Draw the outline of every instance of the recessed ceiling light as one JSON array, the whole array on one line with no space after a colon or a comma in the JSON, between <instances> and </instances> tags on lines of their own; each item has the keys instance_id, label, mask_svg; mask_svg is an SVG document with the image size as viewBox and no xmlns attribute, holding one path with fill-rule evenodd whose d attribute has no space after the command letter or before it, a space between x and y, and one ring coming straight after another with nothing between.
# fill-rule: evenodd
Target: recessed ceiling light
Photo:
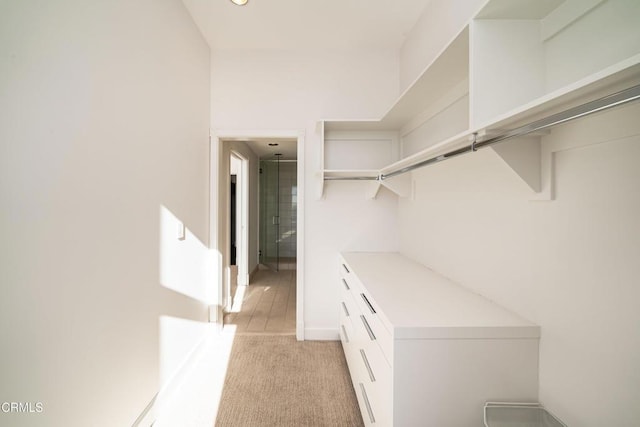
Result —
<instances>
[{"instance_id":1,"label":"recessed ceiling light","mask_svg":"<svg viewBox=\"0 0 640 427\"><path fill-rule=\"evenodd\" d=\"M248 0L231 0L232 2L233 3L237 5L242 6L247 4Z\"/></svg>"}]
</instances>

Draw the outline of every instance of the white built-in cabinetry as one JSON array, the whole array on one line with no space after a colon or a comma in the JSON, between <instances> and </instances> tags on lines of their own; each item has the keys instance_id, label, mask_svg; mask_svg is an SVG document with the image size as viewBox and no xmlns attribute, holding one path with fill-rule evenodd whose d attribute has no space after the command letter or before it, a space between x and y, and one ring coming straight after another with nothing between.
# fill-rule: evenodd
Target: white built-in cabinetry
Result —
<instances>
[{"instance_id":1,"label":"white built-in cabinetry","mask_svg":"<svg viewBox=\"0 0 640 427\"><path fill-rule=\"evenodd\" d=\"M345 253L340 255L340 336L365 425L396 426L476 427L482 424L482 410L484 402L493 400L536 401L538 396L538 359L539 327L490 301L461 287L423 266L396 253Z\"/></svg>"},{"instance_id":2,"label":"white built-in cabinetry","mask_svg":"<svg viewBox=\"0 0 640 427\"><path fill-rule=\"evenodd\" d=\"M380 120L328 120L320 123L319 130L324 142L319 175L319 194L323 195L325 178L362 177L374 178L470 144L475 133L481 138L516 127L566 109L639 84L640 76L640 2L635 0L489 0L457 34ZM540 133L492 147L535 193L546 192L544 173L549 173L540 144ZM393 178L370 181L368 195L373 198L382 184L401 196L410 196L411 181L408 173ZM552 197L548 192L539 197Z\"/></svg>"}]
</instances>

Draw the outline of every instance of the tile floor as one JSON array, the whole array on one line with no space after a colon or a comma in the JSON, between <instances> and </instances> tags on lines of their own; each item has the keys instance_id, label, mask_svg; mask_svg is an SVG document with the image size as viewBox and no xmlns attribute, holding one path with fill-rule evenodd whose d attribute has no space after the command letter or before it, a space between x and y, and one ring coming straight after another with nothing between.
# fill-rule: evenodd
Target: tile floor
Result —
<instances>
[{"instance_id":1,"label":"tile floor","mask_svg":"<svg viewBox=\"0 0 640 427\"><path fill-rule=\"evenodd\" d=\"M269 270L258 270L254 276L249 286L238 286L236 290L231 311L225 314L224 325L235 325L235 331L239 334L295 334L296 310L296 270L281 270L277 272Z\"/></svg>"}]
</instances>

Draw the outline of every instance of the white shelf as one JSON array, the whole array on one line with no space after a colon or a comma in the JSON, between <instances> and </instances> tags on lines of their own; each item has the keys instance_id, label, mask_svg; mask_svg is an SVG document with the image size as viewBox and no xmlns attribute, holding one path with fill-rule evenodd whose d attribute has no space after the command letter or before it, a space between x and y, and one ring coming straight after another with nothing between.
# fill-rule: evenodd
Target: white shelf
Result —
<instances>
[{"instance_id":1,"label":"white shelf","mask_svg":"<svg viewBox=\"0 0 640 427\"><path fill-rule=\"evenodd\" d=\"M379 172L383 175L469 145L473 138L473 134L492 133L492 130L501 130L514 128L548 115L587 102L640 83L640 54L635 56L539 98L490 120L473 129L467 130L440 142L419 152L383 167ZM524 178L521 170L514 169L528 184L535 192L540 190L528 180ZM540 161L539 157L531 161L539 166ZM514 164L504 159L514 168Z\"/></svg>"},{"instance_id":2,"label":"white shelf","mask_svg":"<svg viewBox=\"0 0 640 427\"><path fill-rule=\"evenodd\" d=\"M399 154L378 168L349 168L349 177L384 175L469 145L475 132L481 137L516 128L567 109L640 84L640 33L636 24L640 18L640 4L623 0L490 0L401 96L380 120L333 120L324 122L325 129L330 132L362 133L371 138L376 132L397 134ZM548 170L542 166L540 143L542 135L532 135L498 145L492 148L518 176L543 200L552 193L542 188L542 170ZM403 197L410 196L411 181L395 177L393 182L380 183ZM355 159L367 157L366 151L362 151Z\"/></svg>"},{"instance_id":3,"label":"white shelf","mask_svg":"<svg viewBox=\"0 0 640 427\"><path fill-rule=\"evenodd\" d=\"M419 114L427 110L436 102L446 96L448 91L468 79L469 71L469 29L465 27L461 32L441 54L428 66L423 74L408 88L400 96L388 111L379 119L355 120L325 120L325 131L397 131Z\"/></svg>"},{"instance_id":4,"label":"white shelf","mask_svg":"<svg viewBox=\"0 0 640 427\"><path fill-rule=\"evenodd\" d=\"M560 111L607 95L635 85L640 84L640 53L586 77L567 85L490 119L476 126L475 131L489 129L517 127L523 124Z\"/></svg>"},{"instance_id":5,"label":"white shelf","mask_svg":"<svg viewBox=\"0 0 640 427\"><path fill-rule=\"evenodd\" d=\"M347 178L360 177L377 177L388 165L396 163L400 155L399 140L403 133L408 133L415 130L434 117L442 110L468 95L469 57L469 32L466 26L425 70L423 74L402 94L382 118L362 120L324 120L323 127L325 144L334 145L336 141L345 141L344 154L356 148L355 141L374 140L376 134L393 141L394 150L388 157L388 161L375 170L364 168L335 169L330 167L330 163L337 164L336 156L329 156L326 146L323 152L323 168L321 177ZM410 179L398 177L388 181L378 181L367 186L367 197L375 197L381 185L403 197L410 196ZM468 117L462 119L464 128L468 127ZM363 157L369 158L367 151L361 151ZM468 101L464 100L464 108L468 110ZM374 156L379 157L379 149ZM406 157L411 160L417 156ZM320 192L324 191L323 185Z\"/></svg>"},{"instance_id":6,"label":"white shelf","mask_svg":"<svg viewBox=\"0 0 640 427\"><path fill-rule=\"evenodd\" d=\"M538 0L491 0L471 23L471 35L472 42L470 71L471 87L471 128L477 128L486 123L495 123L497 117L513 115L514 110L529 109L536 99L541 103L591 83L620 68L626 67L626 61L640 54L640 34L637 23L640 18L640 4L623 0L553 0L542 2Z\"/></svg>"}]
</instances>

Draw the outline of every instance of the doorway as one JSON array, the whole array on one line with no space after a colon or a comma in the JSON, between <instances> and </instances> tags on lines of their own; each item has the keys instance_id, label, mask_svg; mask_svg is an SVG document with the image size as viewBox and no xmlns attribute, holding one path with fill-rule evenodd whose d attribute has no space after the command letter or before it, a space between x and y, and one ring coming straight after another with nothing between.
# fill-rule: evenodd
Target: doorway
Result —
<instances>
[{"instance_id":1,"label":"doorway","mask_svg":"<svg viewBox=\"0 0 640 427\"><path fill-rule=\"evenodd\" d=\"M287 325L293 325L297 339L304 340L303 268L304 192L297 184L304 181L304 133L299 131L268 131L264 132L216 132L212 139L211 159L212 165L218 165L218 173L212 175L212 223L219 225L212 232L212 237L220 251L219 287L218 292L220 302L217 320L222 326L225 311L235 316L237 321L246 319L244 312L237 312L231 298L232 293L230 288L234 247L238 274L237 292L243 291L251 300L252 286L257 280L268 281L262 294L269 295L274 288L280 289L272 302L262 301L255 306L255 313L261 313L266 306L274 307L284 302L285 292L289 294L286 312ZM267 257L271 248L278 249L274 260L262 260L260 246L266 234L262 227L259 212L264 193L261 193L259 169L263 160L272 161L265 169L274 165L280 167L279 181L284 184L287 180L295 183L295 187L288 190L279 190L279 198L285 197L290 201L287 209L280 207L276 214L271 216L271 223L278 226L278 232L273 234L276 245L264 250ZM245 159L242 168L246 168L245 173L237 173L232 164L234 153ZM235 199L236 232L234 246L231 229L233 225L231 207L232 199ZM285 291L284 286L275 286L275 278L268 276L274 272L278 275L277 284L289 283L289 290ZM254 302L245 300L240 310L250 307ZM231 195L233 175L235 175L235 198ZM242 286L241 277L245 277L247 286ZM243 264L247 265L245 274L241 273ZM228 311L229 303L234 306L232 312ZM283 221L291 227L285 231ZM281 152L283 156L275 157L276 152ZM270 262L271 268L262 262ZM291 173L285 170L292 167ZM272 330L268 325L265 331ZM240 204L246 201L243 208Z\"/></svg>"},{"instance_id":2,"label":"doorway","mask_svg":"<svg viewBox=\"0 0 640 427\"><path fill-rule=\"evenodd\" d=\"M260 159L260 209L259 213L260 223L260 263L273 271L288 270L295 270L297 257L297 159L281 159L283 153L275 153L273 159L265 158Z\"/></svg>"},{"instance_id":3,"label":"doorway","mask_svg":"<svg viewBox=\"0 0 640 427\"><path fill-rule=\"evenodd\" d=\"M229 215L230 219L230 266L237 266L237 229L236 192L237 174L232 173L230 179L230 211Z\"/></svg>"},{"instance_id":4,"label":"doorway","mask_svg":"<svg viewBox=\"0 0 640 427\"><path fill-rule=\"evenodd\" d=\"M247 235L248 229L247 225L248 217L248 160L237 152L230 150L229 154L228 207L228 272L226 276L225 293L227 295L225 307L227 311L233 307L235 295L239 286L244 286L248 284L248 239Z\"/></svg>"}]
</instances>

